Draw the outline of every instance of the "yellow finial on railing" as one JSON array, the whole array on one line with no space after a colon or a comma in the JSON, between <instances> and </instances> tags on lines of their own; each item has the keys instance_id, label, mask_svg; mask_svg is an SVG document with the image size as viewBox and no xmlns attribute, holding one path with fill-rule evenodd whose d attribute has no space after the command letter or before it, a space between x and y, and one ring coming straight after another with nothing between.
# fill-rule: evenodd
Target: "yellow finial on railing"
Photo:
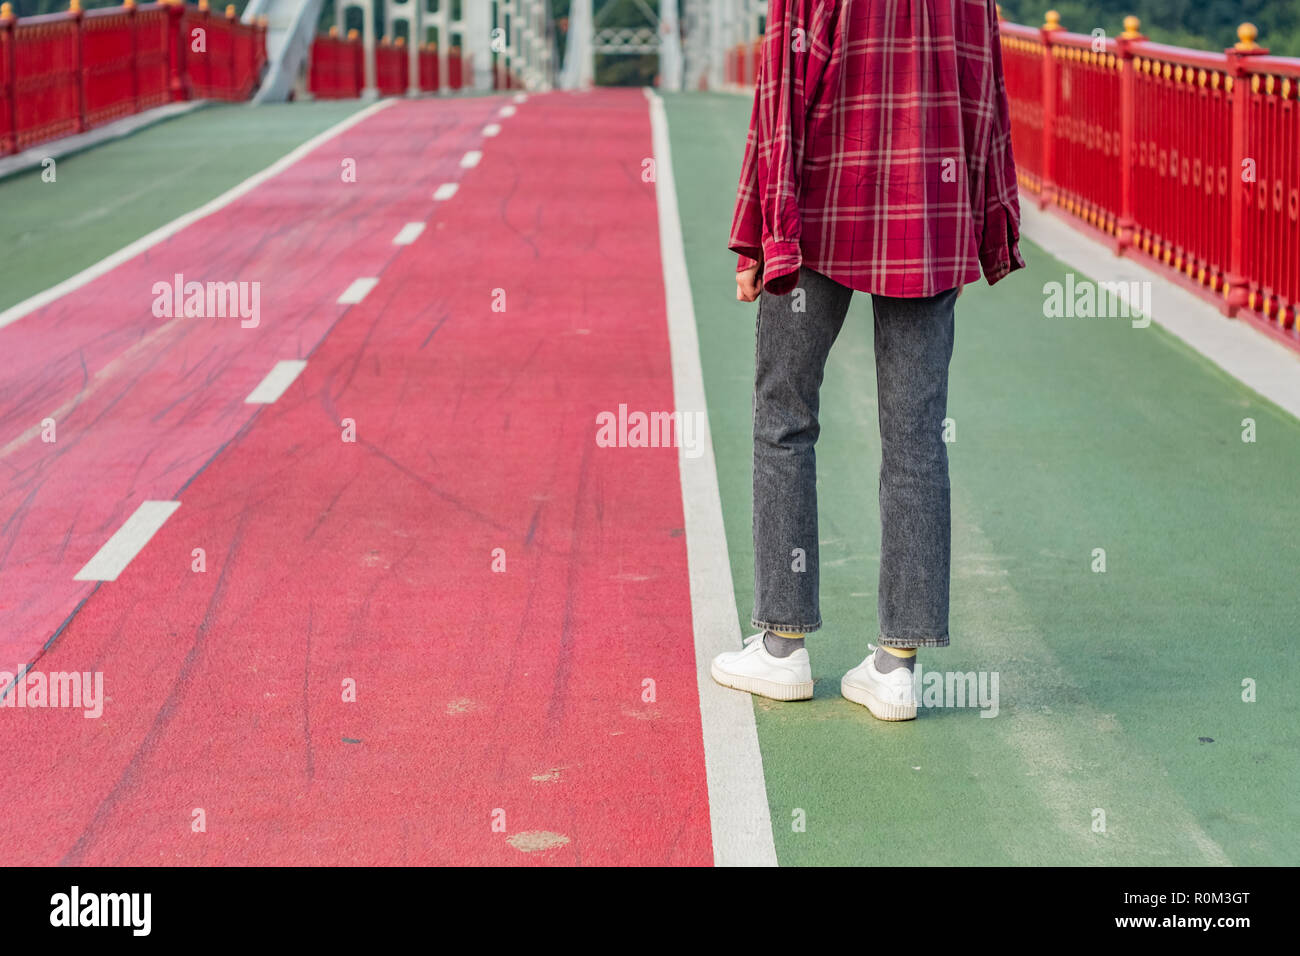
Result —
<instances>
[{"instance_id":1,"label":"yellow finial on railing","mask_svg":"<svg viewBox=\"0 0 1300 956\"><path fill-rule=\"evenodd\" d=\"M236 15L236 8L233 3L227 5L225 9L225 15L227 19L234 19Z\"/></svg>"},{"instance_id":2,"label":"yellow finial on railing","mask_svg":"<svg viewBox=\"0 0 1300 956\"><path fill-rule=\"evenodd\" d=\"M69 12L74 13L82 12L80 0L71 0L69 7Z\"/></svg>"},{"instance_id":3,"label":"yellow finial on railing","mask_svg":"<svg viewBox=\"0 0 1300 956\"><path fill-rule=\"evenodd\" d=\"M1124 29L1122 36L1127 39L1136 39L1140 37L1140 21L1138 17L1133 15L1129 15L1124 18Z\"/></svg>"},{"instance_id":4,"label":"yellow finial on railing","mask_svg":"<svg viewBox=\"0 0 1300 956\"><path fill-rule=\"evenodd\" d=\"M0 19L14 19L12 2L4 2L0 4Z\"/></svg>"},{"instance_id":5,"label":"yellow finial on railing","mask_svg":"<svg viewBox=\"0 0 1300 956\"><path fill-rule=\"evenodd\" d=\"M1059 12L1055 10L1047 10L1045 17L1046 21L1043 28L1050 31L1062 29Z\"/></svg>"},{"instance_id":6,"label":"yellow finial on railing","mask_svg":"<svg viewBox=\"0 0 1300 956\"><path fill-rule=\"evenodd\" d=\"M136 5L135 0L124 0L123 4L124 8L129 10L135 9Z\"/></svg>"},{"instance_id":7,"label":"yellow finial on railing","mask_svg":"<svg viewBox=\"0 0 1300 956\"><path fill-rule=\"evenodd\" d=\"M209 0L199 0L198 6L199 12L208 12L210 8Z\"/></svg>"},{"instance_id":8,"label":"yellow finial on railing","mask_svg":"<svg viewBox=\"0 0 1300 956\"><path fill-rule=\"evenodd\" d=\"M399 36L394 40L396 47L405 47L405 37Z\"/></svg>"},{"instance_id":9,"label":"yellow finial on railing","mask_svg":"<svg viewBox=\"0 0 1300 956\"><path fill-rule=\"evenodd\" d=\"M1235 45L1235 49L1240 50L1252 50L1257 48L1256 39L1258 35L1258 29L1253 23L1245 22L1238 27L1237 33L1239 40Z\"/></svg>"},{"instance_id":10,"label":"yellow finial on railing","mask_svg":"<svg viewBox=\"0 0 1300 956\"><path fill-rule=\"evenodd\" d=\"M359 32L357 28L353 28L348 30L347 34L347 38L349 41L353 41L357 40L359 36Z\"/></svg>"},{"instance_id":11,"label":"yellow finial on railing","mask_svg":"<svg viewBox=\"0 0 1300 956\"><path fill-rule=\"evenodd\" d=\"M339 35L339 30L337 25L334 25L329 28L328 35L332 38L337 38Z\"/></svg>"}]
</instances>

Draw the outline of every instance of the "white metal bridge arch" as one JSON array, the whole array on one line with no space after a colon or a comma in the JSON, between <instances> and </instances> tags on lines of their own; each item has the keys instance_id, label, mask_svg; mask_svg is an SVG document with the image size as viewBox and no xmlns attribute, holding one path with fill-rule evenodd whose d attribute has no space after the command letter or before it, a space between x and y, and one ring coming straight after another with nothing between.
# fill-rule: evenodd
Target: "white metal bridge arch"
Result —
<instances>
[{"instance_id":1,"label":"white metal bridge arch","mask_svg":"<svg viewBox=\"0 0 1300 956\"><path fill-rule=\"evenodd\" d=\"M589 89L594 83L594 54L657 54L660 62L660 85L667 89L681 89L682 49L678 15L678 0L630 0L642 13L642 23L636 26L608 26L601 23L604 17L624 0L598 0L593 16L593 0L571 0L564 65L560 78L561 89Z\"/></svg>"},{"instance_id":2,"label":"white metal bridge arch","mask_svg":"<svg viewBox=\"0 0 1300 956\"><path fill-rule=\"evenodd\" d=\"M758 34L761 18L766 8L766 0L631 0L642 12L644 24L634 27L611 27L601 25L602 15L614 7L616 0L595 0L599 9L593 13L593 0L572 0L564 65L560 78L561 88L582 89L594 83L594 55L657 53L660 59L660 87L668 90L695 89L724 86L726 52L740 43L748 43Z\"/></svg>"},{"instance_id":3,"label":"white metal bridge arch","mask_svg":"<svg viewBox=\"0 0 1300 956\"><path fill-rule=\"evenodd\" d=\"M661 87L671 90L723 87L728 51L757 37L767 0L617 0L634 4L643 16L638 26L602 26L600 18L615 6L615 0L571 0L564 69L560 74L552 0L387 0L250 0L242 18L247 22L266 15L270 22L268 35L269 69L255 101L281 101L296 92L305 95L307 63L321 7L332 2L337 25L342 33L348 12L356 10L360 21L364 69L363 96L377 97L376 50L379 42L374 17L382 3L387 31L394 36L400 24L406 32L411 95L419 93L419 54L432 29L438 37L436 58L440 89L448 89L450 48L458 45L468 62L463 85L479 91L500 85L500 72L507 72L528 90L581 89L594 84L594 54L658 54Z\"/></svg>"},{"instance_id":4,"label":"white metal bridge arch","mask_svg":"<svg viewBox=\"0 0 1300 956\"><path fill-rule=\"evenodd\" d=\"M469 60L470 74L466 76L466 85L479 91L494 88L494 67L516 75L528 90L548 90L555 86L554 22L550 10L550 0L461 0L458 17L452 17L452 0L335 0L336 23L343 25L347 11L354 8L361 12L363 52L365 68L365 95L377 96L374 13L377 4L382 2L386 27L392 37L399 22L406 26L411 95L419 94L419 50L431 29L436 29L439 89L447 89L449 71L448 56L451 46L458 45Z\"/></svg>"},{"instance_id":5,"label":"white metal bridge arch","mask_svg":"<svg viewBox=\"0 0 1300 956\"><path fill-rule=\"evenodd\" d=\"M406 33L411 95L418 93L419 49L436 30L439 89L448 89L450 48L458 45L468 61L463 85L476 90L493 89L506 71L528 90L581 89L593 85L595 53L658 54L661 87L671 90L723 87L728 51L757 37L767 0L571 0L564 70L560 74L552 0L393 0L250 0L242 18L247 22L266 15L270 22L267 42L270 59L268 73L255 101L283 101L295 91L306 93L305 73L319 14L324 4L334 3L335 22L343 33L348 11L357 10L362 33L365 97L377 96L375 15L381 3L390 35L402 24ZM633 3L643 16L640 26L602 26L601 18L619 2Z\"/></svg>"}]
</instances>

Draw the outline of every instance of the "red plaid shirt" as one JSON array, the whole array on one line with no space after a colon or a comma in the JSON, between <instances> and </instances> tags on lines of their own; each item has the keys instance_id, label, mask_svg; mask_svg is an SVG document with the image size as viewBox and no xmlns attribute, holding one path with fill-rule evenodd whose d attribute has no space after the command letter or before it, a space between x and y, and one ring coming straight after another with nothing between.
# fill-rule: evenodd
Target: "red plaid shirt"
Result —
<instances>
[{"instance_id":1,"label":"red plaid shirt","mask_svg":"<svg viewBox=\"0 0 1300 956\"><path fill-rule=\"evenodd\" d=\"M781 296L795 287L802 264L854 289L898 297L925 297L977 280L982 270L990 285L1025 264L1018 250L1019 207L996 11L993 0L769 0L767 27L729 246L741 256L738 272L762 260L765 291Z\"/></svg>"}]
</instances>

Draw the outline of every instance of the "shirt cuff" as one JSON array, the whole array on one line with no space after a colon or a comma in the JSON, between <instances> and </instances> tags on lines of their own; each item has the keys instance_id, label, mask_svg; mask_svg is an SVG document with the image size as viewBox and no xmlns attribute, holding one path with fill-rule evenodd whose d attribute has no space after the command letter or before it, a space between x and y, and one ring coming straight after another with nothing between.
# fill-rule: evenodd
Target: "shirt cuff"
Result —
<instances>
[{"instance_id":1,"label":"shirt cuff","mask_svg":"<svg viewBox=\"0 0 1300 956\"><path fill-rule=\"evenodd\" d=\"M999 203L986 213L985 233L986 241L979 251L980 264L988 284L992 285L1012 272L1025 267L1025 262L1018 248L1018 229L1016 225L1017 219L1003 204Z\"/></svg>"},{"instance_id":2,"label":"shirt cuff","mask_svg":"<svg viewBox=\"0 0 1300 956\"><path fill-rule=\"evenodd\" d=\"M787 294L797 286L802 259L800 247L798 241L787 241L767 240L764 244L764 268L763 272L764 290L770 294L780 296Z\"/></svg>"},{"instance_id":3,"label":"shirt cuff","mask_svg":"<svg viewBox=\"0 0 1300 956\"><path fill-rule=\"evenodd\" d=\"M743 272L753 268L759 264L759 260L755 259L741 253L738 257L737 272Z\"/></svg>"},{"instance_id":4,"label":"shirt cuff","mask_svg":"<svg viewBox=\"0 0 1300 956\"><path fill-rule=\"evenodd\" d=\"M998 250L993 251L987 250L981 254L981 266L988 284L992 285L1012 272L1024 268L1026 264L1018 249L1018 242L1013 240L1009 245Z\"/></svg>"}]
</instances>

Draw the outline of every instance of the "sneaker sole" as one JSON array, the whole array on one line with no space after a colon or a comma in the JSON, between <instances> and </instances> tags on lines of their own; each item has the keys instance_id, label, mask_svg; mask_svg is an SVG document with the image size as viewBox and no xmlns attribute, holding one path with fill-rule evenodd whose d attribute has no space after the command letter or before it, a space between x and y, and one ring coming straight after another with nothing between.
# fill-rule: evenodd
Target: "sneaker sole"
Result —
<instances>
[{"instance_id":1,"label":"sneaker sole","mask_svg":"<svg viewBox=\"0 0 1300 956\"><path fill-rule=\"evenodd\" d=\"M846 699L866 707L875 718L886 721L903 721L915 719L917 715L917 704L894 704L881 701L865 688L841 679L841 693Z\"/></svg>"},{"instance_id":2,"label":"sneaker sole","mask_svg":"<svg viewBox=\"0 0 1300 956\"><path fill-rule=\"evenodd\" d=\"M718 669L716 663L711 663L711 677L722 686L780 701L791 701L811 699L813 695L814 682L780 683L759 678L730 674Z\"/></svg>"}]
</instances>

